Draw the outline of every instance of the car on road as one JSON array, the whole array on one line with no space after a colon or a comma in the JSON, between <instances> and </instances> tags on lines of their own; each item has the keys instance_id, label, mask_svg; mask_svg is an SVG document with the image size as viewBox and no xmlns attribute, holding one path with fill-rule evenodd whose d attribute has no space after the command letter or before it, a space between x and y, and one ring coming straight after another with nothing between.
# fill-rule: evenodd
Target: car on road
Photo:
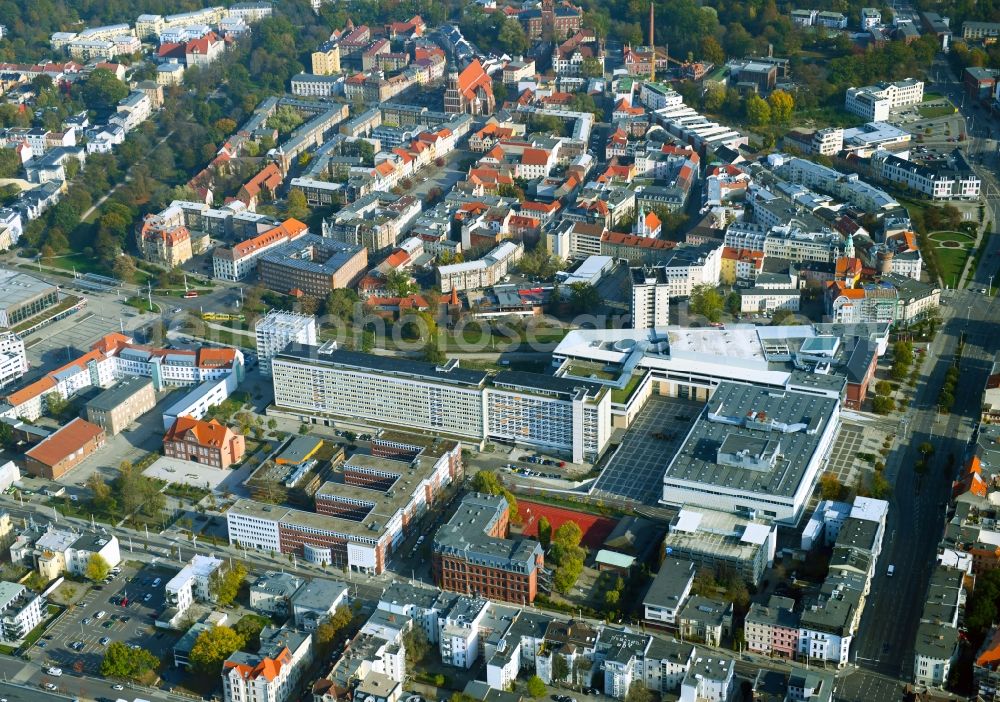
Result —
<instances>
[{"instance_id":1,"label":"car on road","mask_svg":"<svg viewBox=\"0 0 1000 702\"><path fill-rule=\"evenodd\" d=\"M51 683L45 683L44 688L48 691L54 691L58 689L57 686Z\"/></svg>"},{"instance_id":2,"label":"car on road","mask_svg":"<svg viewBox=\"0 0 1000 702\"><path fill-rule=\"evenodd\" d=\"M120 684L116 684L112 686L112 690L119 691L124 690L124 686Z\"/></svg>"},{"instance_id":3,"label":"car on road","mask_svg":"<svg viewBox=\"0 0 1000 702\"><path fill-rule=\"evenodd\" d=\"M147 602L152 598L152 594L151 593L147 593L143 598L144 603L145 602Z\"/></svg>"},{"instance_id":4,"label":"car on road","mask_svg":"<svg viewBox=\"0 0 1000 702\"><path fill-rule=\"evenodd\" d=\"M162 581L161 578L157 577L152 583L153 588L154 587L158 587Z\"/></svg>"},{"instance_id":5,"label":"car on road","mask_svg":"<svg viewBox=\"0 0 1000 702\"><path fill-rule=\"evenodd\" d=\"M46 673L51 676L58 677L62 675L63 673L62 669L57 667L50 667L46 669Z\"/></svg>"},{"instance_id":6,"label":"car on road","mask_svg":"<svg viewBox=\"0 0 1000 702\"><path fill-rule=\"evenodd\" d=\"M892 577L894 575L895 567L894 565L889 565L887 571L887 575L888 577Z\"/></svg>"}]
</instances>

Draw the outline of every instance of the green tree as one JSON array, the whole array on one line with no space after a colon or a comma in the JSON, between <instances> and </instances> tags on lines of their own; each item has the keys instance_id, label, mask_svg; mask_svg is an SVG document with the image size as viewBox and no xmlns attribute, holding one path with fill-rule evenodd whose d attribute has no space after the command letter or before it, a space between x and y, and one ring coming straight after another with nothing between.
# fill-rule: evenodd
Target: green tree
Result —
<instances>
[{"instance_id":1,"label":"green tree","mask_svg":"<svg viewBox=\"0 0 1000 702\"><path fill-rule=\"evenodd\" d=\"M310 211L305 195L301 189L297 188L292 188L288 195L286 203L285 212L286 217L293 218L302 221L309 217Z\"/></svg>"},{"instance_id":2,"label":"green tree","mask_svg":"<svg viewBox=\"0 0 1000 702\"><path fill-rule=\"evenodd\" d=\"M21 167L20 159L15 149L9 148L0 149L0 178L14 178L19 174Z\"/></svg>"},{"instance_id":3,"label":"green tree","mask_svg":"<svg viewBox=\"0 0 1000 702\"><path fill-rule=\"evenodd\" d=\"M529 48L529 42L526 34L519 21L511 18L506 18L503 22L497 35L496 40L499 48L504 52L513 55L523 54Z\"/></svg>"},{"instance_id":4,"label":"green tree","mask_svg":"<svg viewBox=\"0 0 1000 702\"><path fill-rule=\"evenodd\" d=\"M108 111L128 95L129 89L127 85L116 77L112 72L106 69L95 69L83 84L80 92L83 100L90 109L101 111Z\"/></svg>"},{"instance_id":5,"label":"green tree","mask_svg":"<svg viewBox=\"0 0 1000 702\"><path fill-rule=\"evenodd\" d=\"M235 562L231 567L221 566L212 573L209 579L209 592L214 598L216 603L221 606L228 606L234 601L247 575L247 570L241 562Z\"/></svg>"},{"instance_id":6,"label":"green tree","mask_svg":"<svg viewBox=\"0 0 1000 702\"><path fill-rule=\"evenodd\" d=\"M100 553L92 553L88 560L84 575L90 580L94 582L99 582L104 580L110 572L111 568L106 559Z\"/></svg>"},{"instance_id":7,"label":"green tree","mask_svg":"<svg viewBox=\"0 0 1000 702\"><path fill-rule=\"evenodd\" d=\"M546 685L538 675L533 675L527 680L526 688L529 695L537 699L544 697L546 693L547 689Z\"/></svg>"},{"instance_id":8,"label":"green tree","mask_svg":"<svg viewBox=\"0 0 1000 702\"><path fill-rule=\"evenodd\" d=\"M741 297L738 292L733 291L726 296L725 301L725 308L728 313L735 316L741 312L742 304Z\"/></svg>"},{"instance_id":9,"label":"green tree","mask_svg":"<svg viewBox=\"0 0 1000 702\"><path fill-rule=\"evenodd\" d=\"M918 447L918 451L921 455L925 457L929 456L934 453L935 449L934 445L928 441L923 441Z\"/></svg>"},{"instance_id":10,"label":"green tree","mask_svg":"<svg viewBox=\"0 0 1000 702\"><path fill-rule=\"evenodd\" d=\"M108 645L101 663L100 670L101 676L109 679L138 681L148 672L157 669L160 661L150 652L142 648L134 649L120 641L114 641Z\"/></svg>"},{"instance_id":11,"label":"green tree","mask_svg":"<svg viewBox=\"0 0 1000 702\"><path fill-rule=\"evenodd\" d=\"M702 60L713 64L717 66L721 65L725 60L725 55L721 45L715 37L711 36L705 36L700 43L700 56Z\"/></svg>"},{"instance_id":12,"label":"green tree","mask_svg":"<svg viewBox=\"0 0 1000 702\"><path fill-rule=\"evenodd\" d=\"M757 94L751 94L747 99L745 103L745 111L748 122L753 126L762 126L771 122L771 109L768 103Z\"/></svg>"},{"instance_id":13,"label":"green tree","mask_svg":"<svg viewBox=\"0 0 1000 702\"><path fill-rule=\"evenodd\" d=\"M130 255L123 253L115 258L112 268L112 272L115 277L122 282L130 284L135 282L137 270L134 260Z\"/></svg>"},{"instance_id":14,"label":"green tree","mask_svg":"<svg viewBox=\"0 0 1000 702\"><path fill-rule=\"evenodd\" d=\"M348 320L352 318L354 313L355 307L359 300L357 293L349 289L335 289L329 293L325 300L323 307L323 314L343 320Z\"/></svg>"},{"instance_id":15,"label":"green tree","mask_svg":"<svg viewBox=\"0 0 1000 702\"><path fill-rule=\"evenodd\" d=\"M551 676L553 681L562 682L566 680L570 672L568 663L566 659L562 654L555 653L552 655Z\"/></svg>"},{"instance_id":16,"label":"green tree","mask_svg":"<svg viewBox=\"0 0 1000 702\"><path fill-rule=\"evenodd\" d=\"M872 399L872 409L876 414L885 415L893 411L895 407L894 401L889 397L878 395Z\"/></svg>"},{"instance_id":17,"label":"green tree","mask_svg":"<svg viewBox=\"0 0 1000 702\"><path fill-rule=\"evenodd\" d=\"M56 392L48 393L44 398L46 407L49 413L57 419L62 418L70 411L70 402L66 399Z\"/></svg>"},{"instance_id":18,"label":"green tree","mask_svg":"<svg viewBox=\"0 0 1000 702\"><path fill-rule=\"evenodd\" d=\"M820 479L820 488L822 498L826 500L838 500L843 497L844 487L836 475L832 473L824 473Z\"/></svg>"},{"instance_id":19,"label":"green tree","mask_svg":"<svg viewBox=\"0 0 1000 702\"><path fill-rule=\"evenodd\" d=\"M794 107L794 98L789 93L779 89L772 92L767 99L767 103L770 109L770 116L772 121L777 124L784 124L790 120Z\"/></svg>"},{"instance_id":20,"label":"green tree","mask_svg":"<svg viewBox=\"0 0 1000 702\"><path fill-rule=\"evenodd\" d=\"M538 539L543 548L548 548L551 542L552 530L549 520L544 515L538 519L537 531Z\"/></svg>"},{"instance_id":21,"label":"green tree","mask_svg":"<svg viewBox=\"0 0 1000 702\"><path fill-rule=\"evenodd\" d=\"M574 313L579 314L586 312L595 313L600 306L602 302L600 294L595 286L582 282L578 282L570 284L570 308Z\"/></svg>"},{"instance_id":22,"label":"green tree","mask_svg":"<svg viewBox=\"0 0 1000 702\"><path fill-rule=\"evenodd\" d=\"M415 283L410 275L400 270L392 270L386 275L385 282L386 288L392 296L401 297L406 297L419 291L419 286Z\"/></svg>"},{"instance_id":23,"label":"green tree","mask_svg":"<svg viewBox=\"0 0 1000 702\"><path fill-rule=\"evenodd\" d=\"M708 319L712 322L718 322L721 317L724 303L722 295L716 287L709 284L696 285L692 291L689 305L690 311L694 314L702 316Z\"/></svg>"},{"instance_id":24,"label":"green tree","mask_svg":"<svg viewBox=\"0 0 1000 702\"><path fill-rule=\"evenodd\" d=\"M220 675L223 662L233 653L241 648L245 642L241 636L231 628L226 626L216 626L201 633L196 640L189 655L189 661L192 671L200 675L216 678Z\"/></svg>"},{"instance_id":25,"label":"green tree","mask_svg":"<svg viewBox=\"0 0 1000 702\"><path fill-rule=\"evenodd\" d=\"M587 57L583 59L580 67L581 75L585 77L602 77L604 73L603 65L599 59L592 57Z\"/></svg>"},{"instance_id":26,"label":"green tree","mask_svg":"<svg viewBox=\"0 0 1000 702\"><path fill-rule=\"evenodd\" d=\"M876 381L875 390L878 395L882 395L886 396L890 395L892 391L892 387L889 381L881 380L877 382Z\"/></svg>"},{"instance_id":27,"label":"green tree","mask_svg":"<svg viewBox=\"0 0 1000 702\"><path fill-rule=\"evenodd\" d=\"M654 692L649 689L640 681L636 680L631 683L626 694L625 702L654 702L657 698Z\"/></svg>"},{"instance_id":28,"label":"green tree","mask_svg":"<svg viewBox=\"0 0 1000 702\"><path fill-rule=\"evenodd\" d=\"M304 120L298 111L290 105L280 105L268 119L266 124L269 128L278 130L279 134L286 135L302 124Z\"/></svg>"},{"instance_id":29,"label":"green tree","mask_svg":"<svg viewBox=\"0 0 1000 702\"><path fill-rule=\"evenodd\" d=\"M871 484L870 492L870 496L876 499L885 499L891 492L891 486L887 479L884 476L882 471L878 471L874 473Z\"/></svg>"},{"instance_id":30,"label":"green tree","mask_svg":"<svg viewBox=\"0 0 1000 702\"><path fill-rule=\"evenodd\" d=\"M430 651L431 647L430 642L425 631L421 626L414 624L404 636L403 640L406 653L407 666L414 666L422 661Z\"/></svg>"},{"instance_id":31,"label":"green tree","mask_svg":"<svg viewBox=\"0 0 1000 702\"><path fill-rule=\"evenodd\" d=\"M560 545L566 548L578 547L581 542L583 534L580 525L573 521L566 521L554 532L553 539L553 543Z\"/></svg>"}]
</instances>

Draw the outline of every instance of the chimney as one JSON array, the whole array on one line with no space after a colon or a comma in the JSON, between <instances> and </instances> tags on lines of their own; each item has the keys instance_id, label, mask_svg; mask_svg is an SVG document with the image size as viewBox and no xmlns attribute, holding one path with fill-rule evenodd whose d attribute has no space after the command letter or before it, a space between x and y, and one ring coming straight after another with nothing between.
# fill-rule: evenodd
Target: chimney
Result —
<instances>
[{"instance_id":1,"label":"chimney","mask_svg":"<svg viewBox=\"0 0 1000 702\"><path fill-rule=\"evenodd\" d=\"M650 80L655 81L655 65L656 61L655 42L654 30L655 26L654 9L653 1L651 0L650 1L649 32L649 42L651 53Z\"/></svg>"}]
</instances>

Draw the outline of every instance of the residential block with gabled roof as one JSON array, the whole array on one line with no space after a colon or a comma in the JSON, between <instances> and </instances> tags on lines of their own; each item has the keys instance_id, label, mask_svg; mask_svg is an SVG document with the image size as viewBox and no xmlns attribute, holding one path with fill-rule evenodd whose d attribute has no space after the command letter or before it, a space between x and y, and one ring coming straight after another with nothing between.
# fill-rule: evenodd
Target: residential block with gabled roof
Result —
<instances>
[{"instance_id":1,"label":"residential block with gabled roof","mask_svg":"<svg viewBox=\"0 0 1000 702\"><path fill-rule=\"evenodd\" d=\"M312 662L312 634L281 627L266 626L261 632L259 650L255 653L241 651L231 654L222 665L222 677L225 702L244 702L248 700L266 700L270 702L286 702L297 689L299 679Z\"/></svg>"}]
</instances>

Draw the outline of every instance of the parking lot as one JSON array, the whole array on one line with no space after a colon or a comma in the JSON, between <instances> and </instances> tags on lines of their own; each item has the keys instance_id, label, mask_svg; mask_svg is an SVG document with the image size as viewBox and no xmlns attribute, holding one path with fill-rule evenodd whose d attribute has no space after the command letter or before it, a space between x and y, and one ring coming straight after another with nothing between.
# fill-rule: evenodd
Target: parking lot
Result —
<instances>
[{"instance_id":1,"label":"parking lot","mask_svg":"<svg viewBox=\"0 0 1000 702\"><path fill-rule=\"evenodd\" d=\"M61 668L66 673L98 674L106 646L115 641L141 647L161 659L168 656L177 637L173 632L154 629L155 615L164 609L164 585L175 572L164 568L147 566L136 572L131 566L124 566L121 574L108 584L90 588L76 606L69 609L42 637L32 651L33 657L40 662ZM114 603L126 594L129 602L125 607ZM60 587L82 588L86 585L68 582ZM160 577L160 584L154 588L151 582ZM105 613L98 619L99 612Z\"/></svg>"},{"instance_id":2,"label":"parking lot","mask_svg":"<svg viewBox=\"0 0 1000 702\"><path fill-rule=\"evenodd\" d=\"M647 504L657 504L662 494L662 480L667 465L676 452L693 422L704 406L703 402L653 395L647 402L624 437L621 445L602 472L593 489L593 494L634 500Z\"/></svg>"}]
</instances>

